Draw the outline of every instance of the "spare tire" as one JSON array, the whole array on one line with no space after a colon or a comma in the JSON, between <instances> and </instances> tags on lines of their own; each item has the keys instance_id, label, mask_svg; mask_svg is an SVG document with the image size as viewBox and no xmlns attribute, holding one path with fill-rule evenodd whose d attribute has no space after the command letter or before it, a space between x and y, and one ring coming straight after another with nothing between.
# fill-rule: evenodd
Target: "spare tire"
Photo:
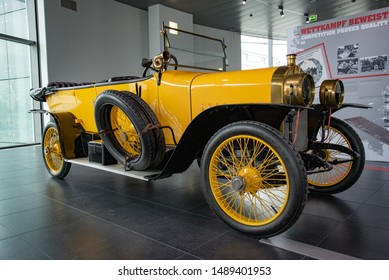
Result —
<instances>
[{"instance_id":1,"label":"spare tire","mask_svg":"<svg viewBox=\"0 0 389 280\"><path fill-rule=\"evenodd\" d=\"M131 169L138 170L144 170L159 163L163 156L164 148L164 137L156 137L155 130L159 130L159 123L154 123L150 120L157 119L151 109L147 110L143 107L148 106L144 101L141 106L140 98L130 92L123 91L107 90L100 94L97 99L95 105L95 120L98 131L107 149L118 162Z\"/></svg>"},{"instance_id":2,"label":"spare tire","mask_svg":"<svg viewBox=\"0 0 389 280\"><path fill-rule=\"evenodd\" d=\"M154 167L159 165L162 161L164 157L166 148L165 143L164 133L160 127L161 126L158 119L153 111L149 105L142 99L137 95L127 91L121 91L122 93L127 94L127 96L133 99L138 105L141 111L144 113L148 120L149 124L149 126L153 127L152 132L154 134L156 145L156 154L153 165Z\"/></svg>"}]
</instances>

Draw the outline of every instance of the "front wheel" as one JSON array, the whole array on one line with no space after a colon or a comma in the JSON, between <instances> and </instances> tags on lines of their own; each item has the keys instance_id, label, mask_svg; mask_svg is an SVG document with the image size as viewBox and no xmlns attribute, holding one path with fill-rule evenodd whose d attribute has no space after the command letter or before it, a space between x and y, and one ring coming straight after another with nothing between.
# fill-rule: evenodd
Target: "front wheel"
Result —
<instances>
[{"instance_id":1,"label":"front wheel","mask_svg":"<svg viewBox=\"0 0 389 280\"><path fill-rule=\"evenodd\" d=\"M58 128L56 124L51 122L46 125L43 135L42 150L45 165L49 173L54 177L59 179L63 179L69 172L71 167L71 163L65 161L62 150L60 142L60 138Z\"/></svg>"},{"instance_id":2,"label":"front wheel","mask_svg":"<svg viewBox=\"0 0 389 280\"><path fill-rule=\"evenodd\" d=\"M273 236L286 230L298 219L305 205L307 194L306 174L304 165L299 155L288 141L276 130L266 125L256 122L245 121L233 123L219 130L209 141L204 151L201 164L202 184L204 194L211 208L226 224L243 233L263 237Z\"/></svg>"},{"instance_id":3,"label":"front wheel","mask_svg":"<svg viewBox=\"0 0 389 280\"><path fill-rule=\"evenodd\" d=\"M343 146L359 154L359 158L354 158L350 155L339 150L325 149L318 149L307 151L318 156L333 165L333 169L326 172L315 173L308 176L308 180L310 191L315 193L332 194L338 193L344 191L352 186L359 178L363 170L365 161L365 154L363 145L358 135L351 126L339 119L335 118L331 118L330 127L325 126L325 137L324 142ZM317 129L317 138L321 139L321 131L319 127Z\"/></svg>"}]
</instances>

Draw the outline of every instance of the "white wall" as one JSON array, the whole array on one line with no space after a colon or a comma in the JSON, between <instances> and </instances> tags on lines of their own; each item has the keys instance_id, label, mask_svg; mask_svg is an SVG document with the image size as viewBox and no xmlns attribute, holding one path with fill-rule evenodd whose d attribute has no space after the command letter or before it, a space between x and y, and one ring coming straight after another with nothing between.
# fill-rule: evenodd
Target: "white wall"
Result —
<instances>
[{"instance_id":1,"label":"white wall","mask_svg":"<svg viewBox=\"0 0 389 280\"><path fill-rule=\"evenodd\" d=\"M99 0L87 0L77 1L77 12L61 7L59 0L53 1L38 0L39 13L40 43L42 55L42 81L44 86L48 81L71 81L78 82L89 81L93 82L109 78L113 76L132 75L141 75L142 69L140 62L141 58L148 57L148 17L147 12L115 1ZM40 8L44 7L44 15Z\"/></svg>"},{"instance_id":2,"label":"white wall","mask_svg":"<svg viewBox=\"0 0 389 280\"><path fill-rule=\"evenodd\" d=\"M87 0L77 1L77 12L61 7L60 0L38 0L38 17L41 64L41 71L42 87L51 81L95 82L115 76L132 75L141 75L143 69L140 64L140 60L145 57L150 58L157 54L160 50L161 37L159 31L163 20L167 25L169 20L178 22L179 28L218 38L225 38L227 55L230 66L227 70L236 70L241 68L241 56L240 35L232 32L220 30L193 24L193 19L192 15L178 11L159 5L150 7L148 12L111 0Z\"/></svg>"},{"instance_id":3,"label":"white wall","mask_svg":"<svg viewBox=\"0 0 389 280\"><path fill-rule=\"evenodd\" d=\"M149 30L150 58L158 54L163 50L163 46L162 37L160 33L163 21L167 26L170 20L178 24L178 28L187 31L192 32L193 28L193 15L173 9L159 4L156 5L150 6L148 10L149 14ZM193 40L191 37L189 42L183 42L183 44L191 49L193 48ZM175 45L175 35L169 35L169 39L171 40L171 44Z\"/></svg>"}]
</instances>

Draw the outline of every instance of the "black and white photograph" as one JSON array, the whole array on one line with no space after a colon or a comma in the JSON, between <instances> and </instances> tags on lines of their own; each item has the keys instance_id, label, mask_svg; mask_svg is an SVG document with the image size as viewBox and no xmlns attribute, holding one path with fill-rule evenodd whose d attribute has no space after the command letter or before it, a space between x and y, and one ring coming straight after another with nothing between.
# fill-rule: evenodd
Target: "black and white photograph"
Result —
<instances>
[{"instance_id":1,"label":"black and white photograph","mask_svg":"<svg viewBox=\"0 0 389 280\"><path fill-rule=\"evenodd\" d=\"M337 75L342 75L357 74L358 72L359 59L358 58L354 58L352 59L338 60L337 67Z\"/></svg>"},{"instance_id":2,"label":"black and white photograph","mask_svg":"<svg viewBox=\"0 0 389 280\"><path fill-rule=\"evenodd\" d=\"M298 64L301 68L304 71L310 74L313 78L315 83L318 83L322 77L323 71L323 67L319 60L318 60L314 58L308 58L310 59L306 59Z\"/></svg>"},{"instance_id":3,"label":"black and white photograph","mask_svg":"<svg viewBox=\"0 0 389 280\"><path fill-rule=\"evenodd\" d=\"M387 55L379 55L377 56L365 57L360 59L361 65L361 72L371 72L386 71L387 67Z\"/></svg>"},{"instance_id":4,"label":"black and white photograph","mask_svg":"<svg viewBox=\"0 0 389 280\"><path fill-rule=\"evenodd\" d=\"M330 77L326 54L322 44L319 44L307 50L297 53L296 64L305 72L309 73L313 77L316 87L320 86L323 81L329 79Z\"/></svg>"},{"instance_id":5,"label":"black and white photograph","mask_svg":"<svg viewBox=\"0 0 389 280\"><path fill-rule=\"evenodd\" d=\"M358 55L359 44L349 44L351 45L346 45L338 47L337 55L338 59L344 59L348 58L357 57Z\"/></svg>"}]
</instances>

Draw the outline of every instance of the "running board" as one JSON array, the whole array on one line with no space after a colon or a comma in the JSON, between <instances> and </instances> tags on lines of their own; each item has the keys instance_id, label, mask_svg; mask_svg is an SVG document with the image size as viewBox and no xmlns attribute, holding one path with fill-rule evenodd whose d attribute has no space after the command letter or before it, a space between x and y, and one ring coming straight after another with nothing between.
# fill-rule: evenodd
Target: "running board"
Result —
<instances>
[{"instance_id":1,"label":"running board","mask_svg":"<svg viewBox=\"0 0 389 280\"><path fill-rule=\"evenodd\" d=\"M158 170L136 171L134 170L126 171L123 165L117 164L107 165L103 165L100 163L92 162L88 160L90 159L86 157L84 158L68 159L65 161L74 164L88 167L105 171L133 178L148 181L152 179L149 179L157 175L162 171Z\"/></svg>"}]
</instances>

